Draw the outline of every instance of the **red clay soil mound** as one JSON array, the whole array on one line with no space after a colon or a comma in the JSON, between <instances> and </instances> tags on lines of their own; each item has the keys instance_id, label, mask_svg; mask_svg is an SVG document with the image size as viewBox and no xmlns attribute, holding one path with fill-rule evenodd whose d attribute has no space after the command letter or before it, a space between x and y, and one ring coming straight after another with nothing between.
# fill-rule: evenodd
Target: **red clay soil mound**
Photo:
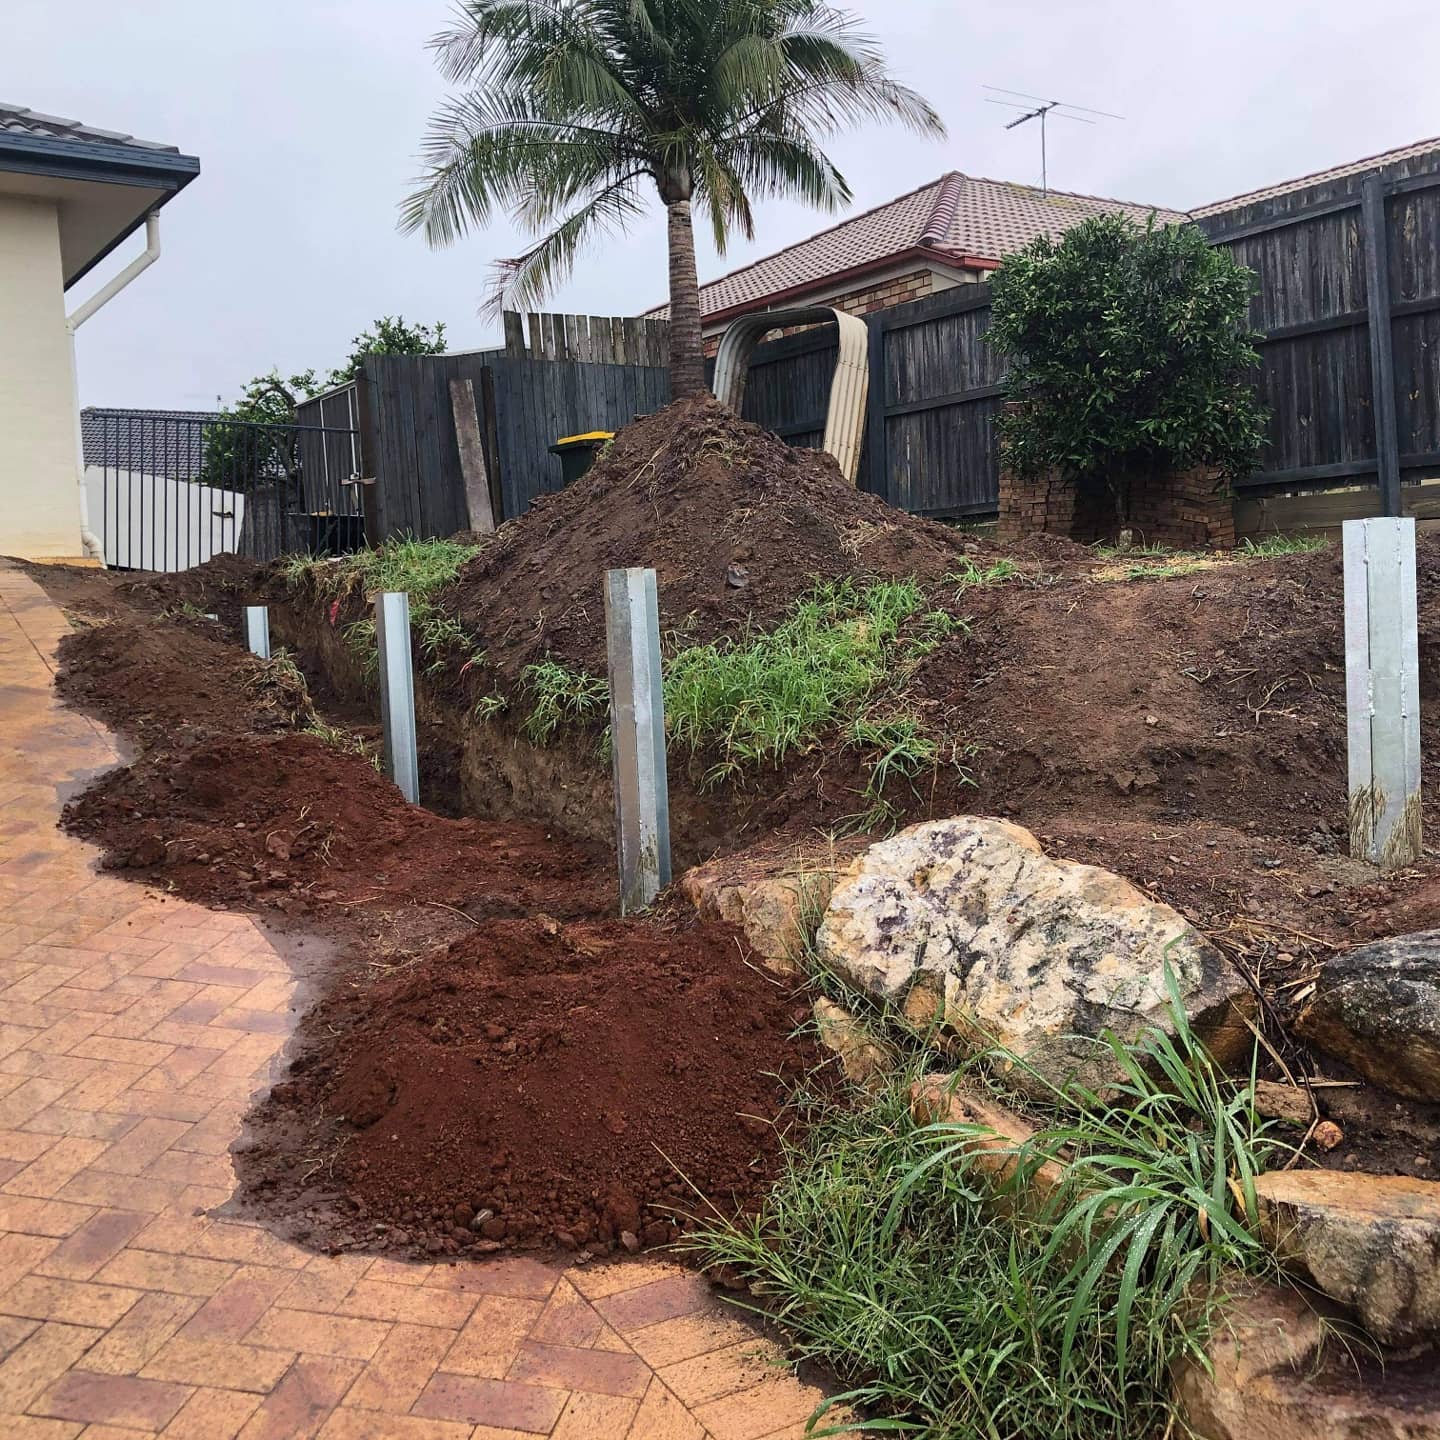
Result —
<instances>
[{"instance_id":1,"label":"red clay soil mound","mask_svg":"<svg viewBox=\"0 0 1440 1440\"><path fill-rule=\"evenodd\" d=\"M305 1204L289 1156L327 1155L325 1171L368 1240L379 1225L394 1248L440 1252L553 1245L594 1250L665 1243L699 1206L733 1214L751 1205L774 1177L788 1086L816 1061L812 1045L792 1036L806 1006L745 960L730 927L691 923L673 928L653 919L564 925L540 916L490 923L414 968L334 994L306 1018L305 1032L313 1043L259 1110L255 1143L237 1158L251 1193L263 1200L282 1192Z\"/></svg>"},{"instance_id":2,"label":"red clay soil mound","mask_svg":"<svg viewBox=\"0 0 1440 1440\"><path fill-rule=\"evenodd\" d=\"M946 640L918 670L911 691L958 707L966 738L976 745L969 808L1009 813L1032 827L1060 814L1080 823L1125 817L1179 823L1205 819L1309 844L1331 854L1346 847L1346 744L1342 565L1337 547L1308 556L1231 562L1169 579L1060 582L1050 587L1013 583L967 591L959 602L973 622L966 632ZM1422 708L1427 768L1440 763L1440 536L1423 536L1417 550Z\"/></svg>"},{"instance_id":3,"label":"red clay soil mound","mask_svg":"<svg viewBox=\"0 0 1440 1440\"><path fill-rule=\"evenodd\" d=\"M329 905L431 900L473 916L522 914L539 907L567 914L592 912L606 903L609 874L598 871L588 852L532 825L448 819L405 803L393 785L360 756L337 749L308 734L272 736L235 735L198 741L186 751L158 750L106 775L66 807L62 822L68 829L103 846L107 868L134 870L189 899L216 907L267 907L298 915Z\"/></svg>"},{"instance_id":4,"label":"red clay soil mound","mask_svg":"<svg viewBox=\"0 0 1440 1440\"><path fill-rule=\"evenodd\" d=\"M508 680L547 652L576 667L603 674L605 662L602 574L608 568L645 565L656 569L662 627L701 643L753 624L770 629L817 578L913 576L935 581L955 566L965 538L938 524L907 515L846 483L830 455L793 448L707 397L682 400L625 428L587 475L558 493L540 497L527 513L503 527L447 594L447 607L484 639L487 656Z\"/></svg>"},{"instance_id":5,"label":"red clay soil mound","mask_svg":"<svg viewBox=\"0 0 1440 1440\"><path fill-rule=\"evenodd\" d=\"M272 732L305 723L311 709L304 685L275 667L258 663L212 622L159 617L121 620L75 631L61 639L57 691L68 704L98 717L144 746L156 743L183 745L195 736L218 731Z\"/></svg>"}]
</instances>

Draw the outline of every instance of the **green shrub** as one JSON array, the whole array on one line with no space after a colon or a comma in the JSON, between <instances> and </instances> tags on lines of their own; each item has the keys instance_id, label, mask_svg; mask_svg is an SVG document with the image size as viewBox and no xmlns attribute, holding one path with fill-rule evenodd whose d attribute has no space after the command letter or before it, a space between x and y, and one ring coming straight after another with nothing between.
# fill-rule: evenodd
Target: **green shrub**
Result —
<instances>
[{"instance_id":1,"label":"green shrub","mask_svg":"<svg viewBox=\"0 0 1440 1440\"><path fill-rule=\"evenodd\" d=\"M1251 381L1259 356L1247 318L1255 277L1191 226L1139 226L1123 216L1093 216L1055 240L1045 235L1005 258L995 276L990 338L1011 359L1006 393L1019 404L999 418L1005 464L1019 474L1037 474L1053 467L1069 478L1112 481L1201 464L1217 464L1228 477L1243 476L1254 469L1264 437L1265 412Z\"/></svg>"}]
</instances>

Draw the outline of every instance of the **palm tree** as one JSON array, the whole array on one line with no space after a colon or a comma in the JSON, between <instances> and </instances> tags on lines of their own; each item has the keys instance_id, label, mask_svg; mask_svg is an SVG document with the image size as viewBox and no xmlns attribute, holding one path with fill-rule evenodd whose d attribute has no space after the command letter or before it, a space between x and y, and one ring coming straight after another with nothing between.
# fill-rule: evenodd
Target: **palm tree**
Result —
<instances>
[{"instance_id":1,"label":"palm tree","mask_svg":"<svg viewBox=\"0 0 1440 1440\"><path fill-rule=\"evenodd\" d=\"M435 113L424 143L425 175L402 209L402 229L423 229L432 245L448 244L502 208L539 239L519 257L501 262L490 307L532 305L569 272L583 243L641 213L650 182L668 211L671 383L676 397L704 391L704 362L691 209L697 202L708 215L719 251L733 230L753 237L753 202L770 195L795 194L823 209L834 210L850 199L850 186L819 146L826 137L865 119L896 119L925 134L944 135L943 124L925 99L890 78L880 48L847 13L815 0L463 0L458 24L432 41L447 80L466 87Z\"/></svg>"}]
</instances>

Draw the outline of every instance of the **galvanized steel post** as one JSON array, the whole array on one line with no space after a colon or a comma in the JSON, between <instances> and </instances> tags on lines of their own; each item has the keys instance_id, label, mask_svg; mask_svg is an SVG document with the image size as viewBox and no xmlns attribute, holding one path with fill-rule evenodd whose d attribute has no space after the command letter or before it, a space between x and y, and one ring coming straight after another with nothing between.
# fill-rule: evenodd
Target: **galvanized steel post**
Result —
<instances>
[{"instance_id":1,"label":"galvanized steel post","mask_svg":"<svg viewBox=\"0 0 1440 1440\"><path fill-rule=\"evenodd\" d=\"M268 660L271 656L268 617L268 606L246 606L244 610L245 632L247 646L251 653L261 659Z\"/></svg>"},{"instance_id":2,"label":"galvanized steel post","mask_svg":"<svg viewBox=\"0 0 1440 1440\"><path fill-rule=\"evenodd\" d=\"M386 771L409 803L418 803L418 766L409 603L406 592L382 592L375 599L375 610L380 679L384 762Z\"/></svg>"},{"instance_id":3,"label":"galvanized steel post","mask_svg":"<svg viewBox=\"0 0 1440 1440\"><path fill-rule=\"evenodd\" d=\"M1350 849L1352 855L1391 870L1419 860L1422 844L1415 522L1407 518L1376 518L1344 522L1343 535Z\"/></svg>"},{"instance_id":4,"label":"galvanized steel post","mask_svg":"<svg viewBox=\"0 0 1440 1440\"><path fill-rule=\"evenodd\" d=\"M632 568L606 571L605 598L612 751L621 911L625 913L646 907L671 879L668 793L656 578L654 569Z\"/></svg>"}]
</instances>

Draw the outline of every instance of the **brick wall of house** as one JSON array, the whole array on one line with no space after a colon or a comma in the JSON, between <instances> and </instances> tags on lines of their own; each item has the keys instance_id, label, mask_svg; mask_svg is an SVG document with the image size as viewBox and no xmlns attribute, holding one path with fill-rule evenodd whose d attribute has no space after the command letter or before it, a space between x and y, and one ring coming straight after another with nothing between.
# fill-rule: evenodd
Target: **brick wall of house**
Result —
<instances>
[{"instance_id":1,"label":"brick wall of house","mask_svg":"<svg viewBox=\"0 0 1440 1440\"><path fill-rule=\"evenodd\" d=\"M882 280L835 297L827 297L813 302L849 313L861 316L927 296L935 292L935 276L931 270L920 270ZM718 349L720 335L706 337L705 350L707 357L713 357ZM808 327L792 327L779 333L787 335ZM794 302L797 307L810 302L801 297Z\"/></svg>"},{"instance_id":2,"label":"brick wall of house","mask_svg":"<svg viewBox=\"0 0 1440 1440\"><path fill-rule=\"evenodd\" d=\"M997 539L1009 544L1033 533L1059 534L1081 543L1117 540L1122 529L1130 530L1135 544L1155 544L1184 549L1231 549L1236 543L1234 500L1217 467L1203 466L1156 476L1132 486L1121 517L1110 491L1099 486L1080 488L1052 472L1034 477L1020 477L1001 471Z\"/></svg>"}]
</instances>

